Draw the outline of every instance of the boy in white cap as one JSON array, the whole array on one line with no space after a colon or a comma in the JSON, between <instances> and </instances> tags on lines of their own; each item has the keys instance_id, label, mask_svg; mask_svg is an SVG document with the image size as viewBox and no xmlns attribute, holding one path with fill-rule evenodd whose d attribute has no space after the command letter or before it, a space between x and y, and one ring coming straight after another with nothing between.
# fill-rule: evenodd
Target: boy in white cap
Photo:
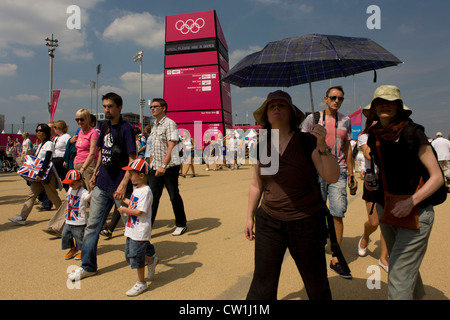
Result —
<instances>
[{"instance_id":1,"label":"boy in white cap","mask_svg":"<svg viewBox=\"0 0 450 320\"><path fill-rule=\"evenodd\" d=\"M70 249L64 257L67 260L75 257L77 260L77 255L80 250L82 250L82 243L84 235L84 231L87 223L86 208L87 201L90 201L90 194L86 189L82 187L82 175L78 170L72 169L67 173L65 179L61 182L69 185L67 201L67 207L65 223L62 233L62 249Z\"/></svg>"},{"instance_id":2,"label":"boy in white cap","mask_svg":"<svg viewBox=\"0 0 450 320\"><path fill-rule=\"evenodd\" d=\"M127 215L127 222L125 228L126 244L125 253L126 261L131 264L131 269L137 269L138 280L134 286L125 293L129 296L136 296L147 290L147 284L145 278L145 266L147 263L148 269L148 274L147 279L149 279L154 275L156 266L159 260L156 256L152 254L153 248L150 243L152 223L151 224L153 195L151 190L147 183L149 171L149 164L143 159L136 159L127 166L121 169L130 171L130 180L135 187L130 198L123 201L129 206L118 208L119 213Z\"/></svg>"}]
</instances>

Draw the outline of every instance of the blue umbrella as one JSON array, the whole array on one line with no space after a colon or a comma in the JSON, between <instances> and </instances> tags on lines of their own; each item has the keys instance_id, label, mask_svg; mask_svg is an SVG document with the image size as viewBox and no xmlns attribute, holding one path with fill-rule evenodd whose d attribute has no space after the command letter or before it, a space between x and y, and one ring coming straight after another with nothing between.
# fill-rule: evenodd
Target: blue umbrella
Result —
<instances>
[{"instance_id":1,"label":"blue umbrella","mask_svg":"<svg viewBox=\"0 0 450 320\"><path fill-rule=\"evenodd\" d=\"M376 81L376 69L399 65L401 61L382 47L370 39L329 35L312 34L303 36L289 38L279 41L271 42L262 50L249 55L239 61L221 80L242 87L288 87L305 83L309 83L310 90L312 111L314 111L311 86L311 82L324 80L352 75L368 71L374 71L375 75L374 81Z\"/></svg>"}]
</instances>

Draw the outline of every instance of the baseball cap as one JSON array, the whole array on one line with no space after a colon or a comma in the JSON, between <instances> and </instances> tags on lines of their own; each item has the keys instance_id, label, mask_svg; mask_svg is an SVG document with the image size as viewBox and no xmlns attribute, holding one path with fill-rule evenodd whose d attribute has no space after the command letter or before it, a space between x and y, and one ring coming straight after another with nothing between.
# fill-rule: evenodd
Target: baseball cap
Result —
<instances>
[{"instance_id":1,"label":"baseball cap","mask_svg":"<svg viewBox=\"0 0 450 320\"><path fill-rule=\"evenodd\" d=\"M82 180L82 176L80 172L79 171L75 169L72 169L67 172L65 179L61 182L65 184L69 184L72 182Z\"/></svg>"},{"instance_id":2,"label":"baseball cap","mask_svg":"<svg viewBox=\"0 0 450 320\"><path fill-rule=\"evenodd\" d=\"M148 175L149 171L149 166L147 162L143 159L139 158L134 160L127 166L122 168L124 170L133 170L138 171L145 174L146 175Z\"/></svg>"}]
</instances>

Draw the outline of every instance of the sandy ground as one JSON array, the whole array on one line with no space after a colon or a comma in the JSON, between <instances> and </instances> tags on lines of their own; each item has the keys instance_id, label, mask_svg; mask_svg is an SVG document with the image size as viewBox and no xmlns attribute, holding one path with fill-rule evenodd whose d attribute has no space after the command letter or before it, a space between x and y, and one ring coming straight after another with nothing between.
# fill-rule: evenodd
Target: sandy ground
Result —
<instances>
[{"instance_id":1,"label":"sandy ground","mask_svg":"<svg viewBox=\"0 0 450 320\"><path fill-rule=\"evenodd\" d=\"M111 299L156 300L244 300L252 278L254 242L246 240L243 232L246 216L248 189L252 174L251 166L247 165L238 170L204 171L204 166L196 166L198 177L180 178L180 188L188 218L188 231L180 237L172 236L174 218L166 190L162 197L152 236L160 261L157 271L146 292L136 298L129 298L124 294L137 280L136 272L125 262L124 255L125 238L123 234L123 226L118 227L111 239L100 238L98 248L98 274L76 283L67 283L67 274L80 265L80 261L64 260L65 250L61 250L61 239L53 238L42 231L56 210L41 213L33 209L26 226L17 226L6 219L19 213L28 190L24 180L13 173L0 173L0 271L0 299L23 300L77 300L84 299L107 300ZM344 238L342 249L352 271L353 280L342 279L332 271L328 271L333 298L339 300L384 300L387 296L387 274L377 266L379 255L379 230L372 235L367 257L358 257L356 249L367 215L360 188L356 196L349 196L349 205L344 224ZM421 268L422 277L426 287L427 299L448 300L450 296L450 282L446 269L450 264L448 241L450 200L435 208L436 218L427 253ZM301 279L293 261L287 251L280 279L278 299L287 300L306 300L307 296ZM380 280L378 288L368 289L368 283L374 285L376 277ZM330 261L330 252L327 247L327 260Z\"/></svg>"}]
</instances>

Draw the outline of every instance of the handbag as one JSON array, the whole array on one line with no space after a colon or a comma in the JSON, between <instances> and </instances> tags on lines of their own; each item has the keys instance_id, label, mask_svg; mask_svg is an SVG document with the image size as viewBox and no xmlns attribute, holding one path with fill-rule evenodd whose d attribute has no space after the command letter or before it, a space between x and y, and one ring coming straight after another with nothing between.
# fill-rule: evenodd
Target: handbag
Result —
<instances>
[{"instance_id":1,"label":"handbag","mask_svg":"<svg viewBox=\"0 0 450 320\"><path fill-rule=\"evenodd\" d=\"M42 167L44 161L36 157L31 155L27 155L24 159L22 166L18 169L17 173L23 178L28 181L34 182ZM49 176L51 172L53 167L53 163L49 161L49 164L42 177L42 180L45 181Z\"/></svg>"},{"instance_id":2,"label":"handbag","mask_svg":"<svg viewBox=\"0 0 450 320\"><path fill-rule=\"evenodd\" d=\"M383 167L378 167L381 174L381 179L383 183L384 193L384 209L382 215L380 219L380 223L387 224L410 229L417 230L419 229L419 205L414 206L409 215L405 217L399 218L393 215L392 212L397 202L402 201L412 196L410 195L396 195L388 192L388 188L381 153L380 147L380 143L378 137L377 138L376 145L380 161ZM421 177L419 184L417 187L416 191L420 189L423 185L423 178Z\"/></svg>"}]
</instances>

